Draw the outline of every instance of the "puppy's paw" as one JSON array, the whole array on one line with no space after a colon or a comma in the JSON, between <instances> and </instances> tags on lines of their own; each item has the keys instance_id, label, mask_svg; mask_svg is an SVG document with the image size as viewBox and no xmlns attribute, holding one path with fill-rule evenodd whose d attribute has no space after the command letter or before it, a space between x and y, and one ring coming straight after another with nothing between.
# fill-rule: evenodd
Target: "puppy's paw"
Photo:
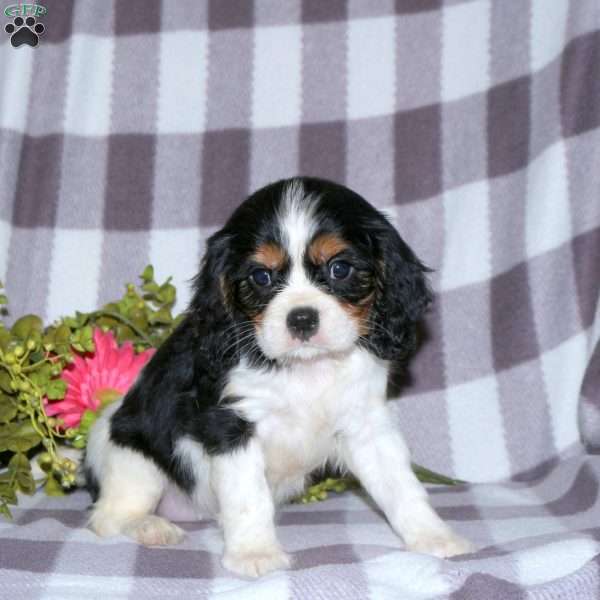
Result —
<instances>
[{"instance_id":1,"label":"puppy's paw","mask_svg":"<svg viewBox=\"0 0 600 600\"><path fill-rule=\"evenodd\" d=\"M241 552L226 552L223 557L222 563L225 568L238 575L245 577L256 578L275 570L290 568L291 560L289 556L278 547L272 547L251 549Z\"/></svg>"},{"instance_id":2,"label":"puppy's paw","mask_svg":"<svg viewBox=\"0 0 600 600\"><path fill-rule=\"evenodd\" d=\"M144 545L151 546L173 545L181 542L185 534L183 530L169 521L161 517L154 515L148 515L144 517L130 522L124 525L121 532Z\"/></svg>"},{"instance_id":3,"label":"puppy's paw","mask_svg":"<svg viewBox=\"0 0 600 600\"><path fill-rule=\"evenodd\" d=\"M431 532L425 531L406 539L406 548L411 551L430 555L442 558L450 557L463 554L467 554L475 551L475 547L467 540L451 532Z\"/></svg>"}]
</instances>

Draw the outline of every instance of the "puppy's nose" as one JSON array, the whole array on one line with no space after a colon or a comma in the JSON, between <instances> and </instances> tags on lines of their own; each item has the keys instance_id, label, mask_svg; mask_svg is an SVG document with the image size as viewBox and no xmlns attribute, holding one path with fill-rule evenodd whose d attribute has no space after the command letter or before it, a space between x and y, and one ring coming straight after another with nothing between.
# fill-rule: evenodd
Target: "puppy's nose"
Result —
<instances>
[{"instance_id":1,"label":"puppy's nose","mask_svg":"<svg viewBox=\"0 0 600 600\"><path fill-rule=\"evenodd\" d=\"M304 341L307 340L315 334L318 328L319 322L319 315L316 309L305 307L299 307L289 312L287 319L287 326L293 338L294 337Z\"/></svg>"}]
</instances>

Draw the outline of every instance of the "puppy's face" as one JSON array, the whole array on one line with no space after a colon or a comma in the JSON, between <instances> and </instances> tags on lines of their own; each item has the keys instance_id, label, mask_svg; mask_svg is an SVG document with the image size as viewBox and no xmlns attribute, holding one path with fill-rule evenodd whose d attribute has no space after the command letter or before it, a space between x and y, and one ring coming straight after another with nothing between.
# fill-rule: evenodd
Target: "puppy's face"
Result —
<instances>
[{"instance_id":1,"label":"puppy's face","mask_svg":"<svg viewBox=\"0 0 600 600\"><path fill-rule=\"evenodd\" d=\"M429 300L422 274L423 268L383 216L359 196L342 186L314 179L304 178L278 182L256 192L235 212L223 230L216 235L222 243L209 243L209 249L221 254L219 285L224 304L229 308L237 325L240 352L256 344L267 358L283 361L311 359L323 355L347 352L358 343L384 358L391 358L398 344L407 343L406 329L419 315L406 313L419 302L424 307ZM402 326L386 313L391 310L401 318ZM414 286L413 278L420 279L421 284Z\"/></svg>"}]
</instances>

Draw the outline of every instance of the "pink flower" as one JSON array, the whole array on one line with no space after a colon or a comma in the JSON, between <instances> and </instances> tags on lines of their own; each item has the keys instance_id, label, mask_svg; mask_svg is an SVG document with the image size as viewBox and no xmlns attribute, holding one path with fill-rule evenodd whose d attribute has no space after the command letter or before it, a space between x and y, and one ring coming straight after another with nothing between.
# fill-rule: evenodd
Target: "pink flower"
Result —
<instances>
[{"instance_id":1,"label":"pink flower","mask_svg":"<svg viewBox=\"0 0 600 600\"><path fill-rule=\"evenodd\" d=\"M62 419L66 428L77 427L85 410L97 411L103 401L110 401L125 394L135 380L138 374L154 353L154 349L146 350L138 354L135 353L131 342L126 342L119 348L112 332L104 332L96 328L93 335L95 351L83 357L75 354L73 363L69 364L63 371L60 378L68 385L63 401L45 401L45 411L47 415Z\"/></svg>"}]
</instances>

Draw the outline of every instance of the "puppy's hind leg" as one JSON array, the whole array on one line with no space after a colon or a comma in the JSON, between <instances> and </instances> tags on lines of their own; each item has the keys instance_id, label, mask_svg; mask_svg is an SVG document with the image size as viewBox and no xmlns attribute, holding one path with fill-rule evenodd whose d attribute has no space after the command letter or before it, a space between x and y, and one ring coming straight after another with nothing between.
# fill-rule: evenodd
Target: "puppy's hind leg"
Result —
<instances>
[{"instance_id":1,"label":"puppy's hind leg","mask_svg":"<svg viewBox=\"0 0 600 600\"><path fill-rule=\"evenodd\" d=\"M134 451L109 442L105 448L105 454L99 479L100 495L93 508L89 523L91 528L100 536L110 536L120 534L126 535L145 545L166 545L179 543L184 536L183 530L165 519L153 514L166 486L166 477L151 460Z\"/></svg>"}]
</instances>

